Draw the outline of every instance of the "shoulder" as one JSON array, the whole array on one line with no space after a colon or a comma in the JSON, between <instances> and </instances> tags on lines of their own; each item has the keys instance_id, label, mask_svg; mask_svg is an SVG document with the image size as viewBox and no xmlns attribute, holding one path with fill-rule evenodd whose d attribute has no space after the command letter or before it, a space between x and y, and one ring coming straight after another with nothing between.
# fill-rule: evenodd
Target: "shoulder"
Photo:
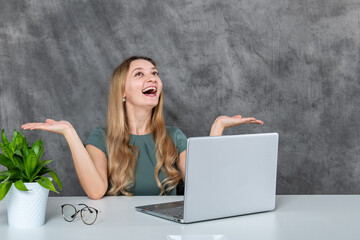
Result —
<instances>
[{"instance_id":1,"label":"shoulder","mask_svg":"<svg viewBox=\"0 0 360 240\"><path fill-rule=\"evenodd\" d=\"M171 139L175 145L179 153L180 153L187 149L186 148L187 142L187 138L183 132L177 127L173 126L166 126L167 132Z\"/></svg>"},{"instance_id":2,"label":"shoulder","mask_svg":"<svg viewBox=\"0 0 360 240\"><path fill-rule=\"evenodd\" d=\"M178 127L174 126L166 126L166 129L168 133L176 132L176 131L180 130Z\"/></svg>"},{"instance_id":3,"label":"shoulder","mask_svg":"<svg viewBox=\"0 0 360 240\"><path fill-rule=\"evenodd\" d=\"M106 132L105 128L101 127L96 127L95 130L94 128L90 134L91 135L97 135L106 136Z\"/></svg>"},{"instance_id":4,"label":"shoulder","mask_svg":"<svg viewBox=\"0 0 360 240\"><path fill-rule=\"evenodd\" d=\"M94 146L98 148L104 152L107 156L106 145L106 132L105 128L99 127L95 127L97 128L93 129L86 141L85 144L85 145L89 144Z\"/></svg>"},{"instance_id":5,"label":"shoulder","mask_svg":"<svg viewBox=\"0 0 360 240\"><path fill-rule=\"evenodd\" d=\"M179 134L183 134L183 133L178 127L174 126L166 126L167 133L169 134L171 138L175 137Z\"/></svg>"}]
</instances>

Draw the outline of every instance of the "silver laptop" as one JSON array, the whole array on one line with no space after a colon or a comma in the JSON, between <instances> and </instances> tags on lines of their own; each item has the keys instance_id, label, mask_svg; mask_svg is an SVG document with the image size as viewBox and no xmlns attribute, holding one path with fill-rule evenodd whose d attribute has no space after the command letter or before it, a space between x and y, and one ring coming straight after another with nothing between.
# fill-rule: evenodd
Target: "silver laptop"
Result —
<instances>
[{"instance_id":1,"label":"silver laptop","mask_svg":"<svg viewBox=\"0 0 360 240\"><path fill-rule=\"evenodd\" d=\"M136 210L142 212L177 222L184 223L188 223L221 218L274 210L275 205L277 165L278 145L278 133L263 133L261 134L254 134L206 137L196 137L188 138L187 143L187 151L185 184L184 201L141 206L136 207Z\"/></svg>"}]
</instances>

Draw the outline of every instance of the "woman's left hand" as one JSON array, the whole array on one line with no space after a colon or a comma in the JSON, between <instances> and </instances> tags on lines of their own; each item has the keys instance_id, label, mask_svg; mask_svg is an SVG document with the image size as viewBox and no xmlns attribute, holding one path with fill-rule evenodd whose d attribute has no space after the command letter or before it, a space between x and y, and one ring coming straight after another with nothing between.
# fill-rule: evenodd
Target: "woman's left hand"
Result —
<instances>
[{"instance_id":1,"label":"woman's left hand","mask_svg":"<svg viewBox=\"0 0 360 240\"><path fill-rule=\"evenodd\" d=\"M264 124L262 121L255 118L243 118L242 116L238 115L232 117L224 116L219 116L214 122L211 129L210 136L218 136L222 135L222 132L227 128L235 126L242 124L252 123L257 124L263 125Z\"/></svg>"}]
</instances>

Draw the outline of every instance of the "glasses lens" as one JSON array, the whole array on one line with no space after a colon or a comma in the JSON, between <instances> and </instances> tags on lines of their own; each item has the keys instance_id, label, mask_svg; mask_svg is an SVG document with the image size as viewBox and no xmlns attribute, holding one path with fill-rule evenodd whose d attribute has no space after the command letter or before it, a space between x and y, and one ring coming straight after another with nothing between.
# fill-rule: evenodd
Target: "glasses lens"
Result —
<instances>
[{"instance_id":1,"label":"glasses lens","mask_svg":"<svg viewBox=\"0 0 360 240\"><path fill-rule=\"evenodd\" d=\"M75 207L74 207L71 205L64 205L62 208L62 210L63 216L66 221L71 221L69 222L73 221L76 216L76 211Z\"/></svg>"},{"instance_id":2,"label":"glasses lens","mask_svg":"<svg viewBox=\"0 0 360 240\"><path fill-rule=\"evenodd\" d=\"M95 209L91 207L86 207L81 210L81 216L84 223L89 224L93 224L95 221L97 217L97 213Z\"/></svg>"}]
</instances>

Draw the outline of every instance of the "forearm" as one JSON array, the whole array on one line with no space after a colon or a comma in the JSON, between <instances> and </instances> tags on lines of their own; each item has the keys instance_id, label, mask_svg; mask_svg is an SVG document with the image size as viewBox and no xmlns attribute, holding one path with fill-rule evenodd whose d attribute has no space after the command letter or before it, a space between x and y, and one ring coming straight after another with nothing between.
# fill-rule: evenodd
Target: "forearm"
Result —
<instances>
[{"instance_id":1,"label":"forearm","mask_svg":"<svg viewBox=\"0 0 360 240\"><path fill-rule=\"evenodd\" d=\"M73 127L69 127L64 135L66 140L68 143L72 156L75 168L81 185L88 197L94 199L99 199L105 195L108 185L107 178L102 177L99 172L96 168L89 154L86 150L81 140Z\"/></svg>"},{"instance_id":2,"label":"forearm","mask_svg":"<svg viewBox=\"0 0 360 240\"><path fill-rule=\"evenodd\" d=\"M211 130L209 135L212 136L221 136L224 130L224 127L222 123L218 120L220 118L217 118L212 125Z\"/></svg>"}]
</instances>

